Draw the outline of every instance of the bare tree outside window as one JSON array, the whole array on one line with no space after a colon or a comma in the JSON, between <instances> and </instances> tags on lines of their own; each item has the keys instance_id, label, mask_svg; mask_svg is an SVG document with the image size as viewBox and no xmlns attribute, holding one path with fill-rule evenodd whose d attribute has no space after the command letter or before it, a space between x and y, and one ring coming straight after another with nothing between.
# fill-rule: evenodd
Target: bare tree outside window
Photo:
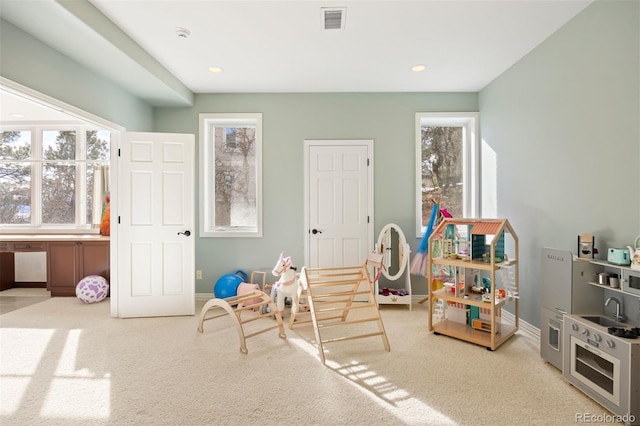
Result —
<instances>
[{"instance_id":1,"label":"bare tree outside window","mask_svg":"<svg viewBox=\"0 0 640 426\"><path fill-rule=\"evenodd\" d=\"M441 209L445 209L455 217L476 217L479 211L478 200L478 144L477 131L478 114L473 112L467 113L416 113L416 159L417 163L416 178L416 235L422 235L427 227L435 201Z\"/></svg>"},{"instance_id":2,"label":"bare tree outside window","mask_svg":"<svg viewBox=\"0 0 640 426\"><path fill-rule=\"evenodd\" d=\"M434 202L438 201L441 208L445 208L455 217L463 217L463 160L462 154L463 140L463 127L421 126L421 147L422 157L421 161L422 179L422 222L423 226L427 225Z\"/></svg>"},{"instance_id":3,"label":"bare tree outside window","mask_svg":"<svg viewBox=\"0 0 640 426\"><path fill-rule=\"evenodd\" d=\"M0 225L65 226L69 227L86 226L91 223L91 215L93 191L93 170L96 165L108 165L110 156L110 132L102 130L88 130L80 133L80 128L72 130L51 130L33 126L33 130L0 131ZM77 217L80 211L88 212L84 217ZM34 211L40 212L34 216Z\"/></svg>"},{"instance_id":4,"label":"bare tree outside window","mask_svg":"<svg viewBox=\"0 0 640 426\"><path fill-rule=\"evenodd\" d=\"M255 207L256 203L255 148L256 136L256 127L216 127L215 132L215 226L229 227L240 226L256 226L257 220Z\"/></svg>"},{"instance_id":5,"label":"bare tree outside window","mask_svg":"<svg viewBox=\"0 0 640 426\"><path fill-rule=\"evenodd\" d=\"M0 224L29 224L31 219L31 169L29 160L31 156L31 132L17 131L0 132Z\"/></svg>"},{"instance_id":6,"label":"bare tree outside window","mask_svg":"<svg viewBox=\"0 0 640 426\"><path fill-rule=\"evenodd\" d=\"M43 135L42 194L42 222L48 224L75 224L76 195L76 168L75 164L76 152L76 133L72 131L44 131Z\"/></svg>"},{"instance_id":7,"label":"bare tree outside window","mask_svg":"<svg viewBox=\"0 0 640 426\"><path fill-rule=\"evenodd\" d=\"M203 113L199 115L200 121L200 165L203 176L200 197L200 237L262 237L262 190L261 186L262 148L262 113Z\"/></svg>"}]
</instances>

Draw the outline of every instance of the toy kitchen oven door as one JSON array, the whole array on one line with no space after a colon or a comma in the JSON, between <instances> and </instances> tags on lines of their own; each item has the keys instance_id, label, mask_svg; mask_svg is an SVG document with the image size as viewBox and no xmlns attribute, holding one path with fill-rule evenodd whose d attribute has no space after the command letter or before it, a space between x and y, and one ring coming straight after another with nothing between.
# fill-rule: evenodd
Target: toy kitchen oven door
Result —
<instances>
[{"instance_id":1,"label":"toy kitchen oven door","mask_svg":"<svg viewBox=\"0 0 640 426\"><path fill-rule=\"evenodd\" d=\"M564 350L563 376L574 386L617 415L621 421L628 425L640 425L640 344L635 340L618 337L607 333L608 328L592 326L584 319L577 315L564 315L564 334L563 338Z\"/></svg>"}]
</instances>

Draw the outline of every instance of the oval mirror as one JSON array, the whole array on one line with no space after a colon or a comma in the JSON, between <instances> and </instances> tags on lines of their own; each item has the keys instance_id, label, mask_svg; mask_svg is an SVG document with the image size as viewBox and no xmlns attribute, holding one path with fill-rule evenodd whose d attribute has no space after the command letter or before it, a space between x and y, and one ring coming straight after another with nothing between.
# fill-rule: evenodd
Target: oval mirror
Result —
<instances>
[{"instance_id":1,"label":"oval mirror","mask_svg":"<svg viewBox=\"0 0 640 426\"><path fill-rule=\"evenodd\" d=\"M392 223L384 226L379 235L377 243L377 247L379 252L384 254L383 264L385 265L381 273L389 280L396 280L400 278L407 267L409 254L405 237L402 231L398 225Z\"/></svg>"}]
</instances>

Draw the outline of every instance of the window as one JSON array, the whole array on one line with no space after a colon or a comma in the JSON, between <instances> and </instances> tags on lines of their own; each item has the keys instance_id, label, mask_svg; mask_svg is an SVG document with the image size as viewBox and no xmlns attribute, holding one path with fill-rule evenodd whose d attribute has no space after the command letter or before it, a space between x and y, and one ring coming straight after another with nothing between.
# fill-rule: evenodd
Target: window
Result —
<instances>
[{"instance_id":1,"label":"window","mask_svg":"<svg viewBox=\"0 0 640 426\"><path fill-rule=\"evenodd\" d=\"M207 113L200 115L200 167L201 173L200 196L200 237L262 237L262 191L261 186L262 140L262 115L258 113L230 114Z\"/></svg>"},{"instance_id":2,"label":"window","mask_svg":"<svg viewBox=\"0 0 640 426\"><path fill-rule=\"evenodd\" d=\"M455 217L476 217L478 208L477 199L477 113L416 113L416 149L417 167L416 176L417 236L421 235L425 232L435 200L439 202L440 208L445 208Z\"/></svg>"},{"instance_id":3,"label":"window","mask_svg":"<svg viewBox=\"0 0 640 426\"><path fill-rule=\"evenodd\" d=\"M75 126L62 128L54 126L25 126L9 128L5 127L0 129L0 228L35 228L39 229L60 228L65 230L91 228L94 211L94 171L96 167L108 165L110 156L110 132Z\"/></svg>"}]
</instances>

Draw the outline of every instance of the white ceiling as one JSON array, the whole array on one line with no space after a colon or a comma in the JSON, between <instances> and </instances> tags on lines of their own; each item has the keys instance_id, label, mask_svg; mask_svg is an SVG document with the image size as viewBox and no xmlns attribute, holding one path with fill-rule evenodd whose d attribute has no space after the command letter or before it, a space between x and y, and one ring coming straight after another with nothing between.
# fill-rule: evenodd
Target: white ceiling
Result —
<instances>
[{"instance_id":1,"label":"white ceiling","mask_svg":"<svg viewBox=\"0 0 640 426\"><path fill-rule=\"evenodd\" d=\"M521 0L499 1L304 1L141 1L89 0L103 13L195 93L242 92L477 92L534 48L585 7L590 1L525 1ZM321 6L346 6L345 30L322 30ZM192 35L184 40L174 32L177 26L188 29ZM423 73L414 73L409 69L416 64L425 64L427 68ZM215 65L225 69L222 74L211 74L207 69Z\"/></svg>"},{"instance_id":2,"label":"white ceiling","mask_svg":"<svg viewBox=\"0 0 640 426\"><path fill-rule=\"evenodd\" d=\"M37 102L33 98L24 96L13 90L0 89L0 123L6 125L10 125L14 124L19 125L24 123L35 124L67 123L71 124L81 122L78 118L50 105Z\"/></svg>"},{"instance_id":3,"label":"white ceiling","mask_svg":"<svg viewBox=\"0 0 640 426\"><path fill-rule=\"evenodd\" d=\"M322 92L478 92L587 6L593 0L414 0L368 1L363 0L327 1L296 0L282 1L260 0L73 0L0 0L0 13L3 18L82 64L111 79L153 105L188 105L194 93ZM322 30L321 7L346 7L345 30ZM188 38L179 38L175 28L187 28L191 34ZM426 64L426 71L415 73L409 69L416 64ZM224 68L222 73L214 74L207 71L212 65ZM8 105L2 97L3 115Z\"/></svg>"}]
</instances>

